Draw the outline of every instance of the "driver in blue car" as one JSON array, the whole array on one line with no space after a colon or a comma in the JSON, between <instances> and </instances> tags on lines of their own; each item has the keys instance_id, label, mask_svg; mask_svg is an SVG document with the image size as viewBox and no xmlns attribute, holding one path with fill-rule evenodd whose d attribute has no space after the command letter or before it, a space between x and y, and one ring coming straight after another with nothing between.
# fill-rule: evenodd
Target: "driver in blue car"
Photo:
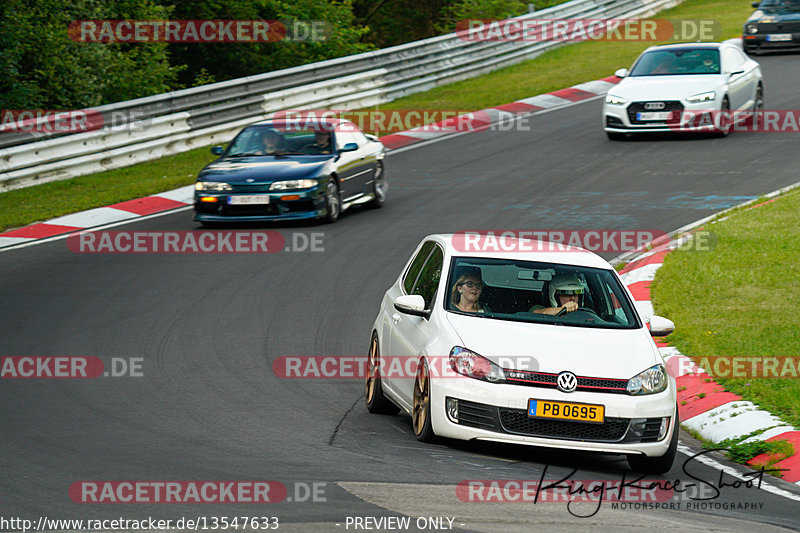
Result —
<instances>
[{"instance_id":1,"label":"driver in blue car","mask_svg":"<svg viewBox=\"0 0 800 533\"><path fill-rule=\"evenodd\" d=\"M331 154L331 136L330 132L322 130L317 130L315 133L315 142L307 145L303 147L303 151L312 155L323 154Z\"/></svg>"},{"instance_id":2,"label":"driver in blue car","mask_svg":"<svg viewBox=\"0 0 800 533\"><path fill-rule=\"evenodd\" d=\"M583 306L583 302L584 286L576 274L558 274L553 277L549 284L548 295L551 307L545 307L541 305L534 305L528 312L535 313L553 315L557 315L563 311L567 313L574 312Z\"/></svg>"}]
</instances>

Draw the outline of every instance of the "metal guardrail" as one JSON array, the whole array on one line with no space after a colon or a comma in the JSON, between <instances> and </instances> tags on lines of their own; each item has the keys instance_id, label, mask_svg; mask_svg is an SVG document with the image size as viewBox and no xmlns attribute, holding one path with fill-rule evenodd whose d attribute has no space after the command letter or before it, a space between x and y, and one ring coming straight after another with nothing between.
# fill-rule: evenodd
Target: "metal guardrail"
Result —
<instances>
[{"instance_id":1,"label":"metal guardrail","mask_svg":"<svg viewBox=\"0 0 800 533\"><path fill-rule=\"evenodd\" d=\"M389 48L228 81L92 108L107 121L113 117L132 116L138 120L106 129L71 134L17 133L0 135L0 192L130 165L210 144L228 142L244 125L268 118L279 111L290 109L345 109L366 108L441 85L476 76L529 59L565 43L552 41L469 41L454 33ZM640 18L677 4L683 0L574 0L548 9L514 18L519 20L577 18Z\"/></svg>"}]
</instances>

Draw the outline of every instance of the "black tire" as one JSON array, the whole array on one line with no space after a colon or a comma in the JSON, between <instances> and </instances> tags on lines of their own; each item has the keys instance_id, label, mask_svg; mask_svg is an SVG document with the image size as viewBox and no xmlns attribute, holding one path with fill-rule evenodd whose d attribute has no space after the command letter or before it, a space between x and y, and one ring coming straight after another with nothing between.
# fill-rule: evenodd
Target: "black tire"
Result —
<instances>
[{"instance_id":1,"label":"black tire","mask_svg":"<svg viewBox=\"0 0 800 533\"><path fill-rule=\"evenodd\" d=\"M759 122L762 118L760 115L764 108L764 94L763 87L760 83L757 87L756 92L754 99L753 116L751 120L752 125L754 130L758 127Z\"/></svg>"},{"instance_id":2,"label":"black tire","mask_svg":"<svg viewBox=\"0 0 800 533\"><path fill-rule=\"evenodd\" d=\"M373 192L374 198L368 205L373 208L381 208L385 202L388 185L385 178L385 170L382 161L378 161L373 182Z\"/></svg>"},{"instance_id":3,"label":"black tire","mask_svg":"<svg viewBox=\"0 0 800 533\"><path fill-rule=\"evenodd\" d=\"M723 100L719 114L718 122L720 126L714 130L714 137L723 138L728 136L731 130L732 122L731 124L730 105L727 95Z\"/></svg>"},{"instance_id":4,"label":"black tire","mask_svg":"<svg viewBox=\"0 0 800 533\"><path fill-rule=\"evenodd\" d=\"M375 414L398 414L399 408L384 396L381 383L380 372L380 357L378 337L374 331L371 340L366 376L365 377L365 400L368 411Z\"/></svg>"},{"instance_id":5,"label":"black tire","mask_svg":"<svg viewBox=\"0 0 800 533\"><path fill-rule=\"evenodd\" d=\"M606 132L608 139L612 141L623 141L627 139L627 134L623 133L615 132Z\"/></svg>"},{"instance_id":6,"label":"black tire","mask_svg":"<svg viewBox=\"0 0 800 533\"><path fill-rule=\"evenodd\" d=\"M412 424L416 438L422 442L430 443L436 441L436 436L432 426L430 398L430 374L427 362L423 357L418 364L415 379L413 395L412 414Z\"/></svg>"},{"instance_id":7,"label":"black tire","mask_svg":"<svg viewBox=\"0 0 800 533\"><path fill-rule=\"evenodd\" d=\"M328 223L333 223L337 221L341 212L341 201L338 183L335 177L331 176L326 187L326 214L324 217L324 221Z\"/></svg>"},{"instance_id":8,"label":"black tire","mask_svg":"<svg viewBox=\"0 0 800 533\"><path fill-rule=\"evenodd\" d=\"M678 437L680 425L679 424L678 410L676 406L673 434L668 448L664 455L657 457L649 457L642 455L628 455L627 460L631 469L636 472L659 475L667 472L672 468L677 452Z\"/></svg>"}]
</instances>

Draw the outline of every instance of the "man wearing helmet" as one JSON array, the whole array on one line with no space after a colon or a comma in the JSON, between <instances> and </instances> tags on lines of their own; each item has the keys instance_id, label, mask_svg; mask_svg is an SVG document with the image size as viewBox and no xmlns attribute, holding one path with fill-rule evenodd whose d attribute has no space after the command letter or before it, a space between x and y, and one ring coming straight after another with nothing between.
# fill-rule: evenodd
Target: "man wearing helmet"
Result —
<instances>
[{"instance_id":1,"label":"man wearing helmet","mask_svg":"<svg viewBox=\"0 0 800 533\"><path fill-rule=\"evenodd\" d=\"M549 284L548 293L548 297L551 307L546 307L539 305L535 305L528 312L552 315L556 315L563 311L567 313L573 312L583 305L584 286L576 274L559 274L554 276Z\"/></svg>"}]
</instances>

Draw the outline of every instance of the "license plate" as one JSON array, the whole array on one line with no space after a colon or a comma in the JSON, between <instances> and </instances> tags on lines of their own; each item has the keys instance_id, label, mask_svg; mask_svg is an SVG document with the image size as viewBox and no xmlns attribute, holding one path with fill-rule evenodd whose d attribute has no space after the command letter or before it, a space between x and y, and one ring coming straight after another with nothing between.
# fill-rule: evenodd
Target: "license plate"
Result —
<instances>
[{"instance_id":1,"label":"license plate","mask_svg":"<svg viewBox=\"0 0 800 533\"><path fill-rule=\"evenodd\" d=\"M228 205L261 205L270 203L270 199L269 195L242 195L238 196L228 196Z\"/></svg>"},{"instance_id":2,"label":"license plate","mask_svg":"<svg viewBox=\"0 0 800 533\"><path fill-rule=\"evenodd\" d=\"M767 35L767 41L774 42L792 41L792 34L771 34Z\"/></svg>"},{"instance_id":3,"label":"license plate","mask_svg":"<svg viewBox=\"0 0 800 533\"><path fill-rule=\"evenodd\" d=\"M604 405L599 405L559 402L533 399L529 399L528 412L529 417L600 423L604 423Z\"/></svg>"},{"instance_id":4,"label":"license plate","mask_svg":"<svg viewBox=\"0 0 800 533\"><path fill-rule=\"evenodd\" d=\"M636 116L638 121L655 120L668 120L672 114L669 110L665 112L637 112Z\"/></svg>"}]
</instances>

